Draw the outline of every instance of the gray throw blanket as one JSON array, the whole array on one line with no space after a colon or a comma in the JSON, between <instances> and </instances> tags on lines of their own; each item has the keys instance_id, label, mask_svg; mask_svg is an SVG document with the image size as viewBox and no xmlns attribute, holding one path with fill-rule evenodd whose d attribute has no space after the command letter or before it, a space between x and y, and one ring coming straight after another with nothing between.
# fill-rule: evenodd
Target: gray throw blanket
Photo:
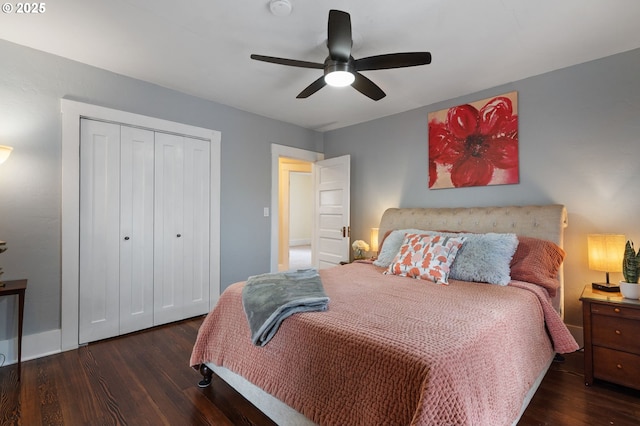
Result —
<instances>
[{"instance_id":1,"label":"gray throw blanket","mask_svg":"<svg viewBox=\"0 0 640 426\"><path fill-rule=\"evenodd\" d=\"M243 306L251 331L251 338L254 345L263 346L275 335L282 321L291 315L299 312L324 311L328 308L329 299L325 293L317 270L313 269L263 274L249 277L242 292Z\"/></svg>"}]
</instances>

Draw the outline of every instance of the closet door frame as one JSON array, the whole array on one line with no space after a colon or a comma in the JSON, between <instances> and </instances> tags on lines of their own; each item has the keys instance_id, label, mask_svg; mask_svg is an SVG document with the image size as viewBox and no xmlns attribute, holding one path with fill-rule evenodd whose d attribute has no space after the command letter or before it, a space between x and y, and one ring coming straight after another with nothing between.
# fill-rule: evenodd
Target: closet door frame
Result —
<instances>
[{"instance_id":1,"label":"closet door frame","mask_svg":"<svg viewBox=\"0 0 640 426\"><path fill-rule=\"evenodd\" d=\"M211 192L210 205L210 236L209 303L210 309L216 304L220 294L220 157L221 132L213 130L160 119L66 99L61 99L62 127L62 167L61 256L61 335L60 349L64 351L78 348L79 298L79 246L80 160L79 156L80 138L80 119L85 118L116 123L158 131L183 135L209 141L210 145L210 188Z\"/></svg>"}]
</instances>

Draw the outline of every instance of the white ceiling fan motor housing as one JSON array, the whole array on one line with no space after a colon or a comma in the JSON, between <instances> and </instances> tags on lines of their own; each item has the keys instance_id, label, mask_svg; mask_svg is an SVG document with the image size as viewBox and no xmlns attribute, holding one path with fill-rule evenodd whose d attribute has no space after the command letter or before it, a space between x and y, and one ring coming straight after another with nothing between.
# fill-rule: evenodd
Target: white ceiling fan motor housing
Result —
<instances>
[{"instance_id":1,"label":"white ceiling fan motor housing","mask_svg":"<svg viewBox=\"0 0 640 426\"><path fill-rule=\"evenodd\" d=\"M291 13L292 9L291 4L289 0L271 0L269 4L269 8L273 15L278 16L287 16Z\"/></svg>"}]
</instances>

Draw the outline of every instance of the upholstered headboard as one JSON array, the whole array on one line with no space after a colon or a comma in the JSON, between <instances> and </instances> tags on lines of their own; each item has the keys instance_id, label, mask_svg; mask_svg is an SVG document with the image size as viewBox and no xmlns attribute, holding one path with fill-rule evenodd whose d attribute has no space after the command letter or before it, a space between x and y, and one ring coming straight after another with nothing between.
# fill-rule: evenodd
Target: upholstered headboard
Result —
<instances>
[{"instance_id":1,"label":"upholstered headboard","mask_svg":"<svg viewBox=\"0 0 640 426\"><path fill-rule=\"evenodd\" d=\"M568 224L567 212L563 205L552 205L451 208L391 208L386 210L383 215L379 226L379 239L383 238L387 231L397 229L415 229L453 231L462 231L480 233L509 233L551 241L563 248L563 235L564 229ZM564 296L563 267L559 270L560 290L554 299L554 306L562 315Z\"/></svg>"}]
</instances>

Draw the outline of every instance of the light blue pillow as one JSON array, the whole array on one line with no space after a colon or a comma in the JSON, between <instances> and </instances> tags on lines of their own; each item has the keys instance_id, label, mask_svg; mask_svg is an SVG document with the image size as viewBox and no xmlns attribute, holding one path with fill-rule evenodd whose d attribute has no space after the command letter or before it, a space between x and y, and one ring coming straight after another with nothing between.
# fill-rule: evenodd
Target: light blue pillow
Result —
<instances>
[{"instance_id":1,"label":"light blue pillow","mask_svg":"<svg viewBox=\"0 0 640 426\"><path fill-rule=\"evenodd\" d=\"M460 249L451 267L449 278L458 280L467 281L483 282L505 286L511 281L510 271L510 264L513 256L518 246L518 237L514 234L505 234L493 233L481 234L461 233L443 234L446 235L466 236L464 244Z\"/></svg>"}]
</instances>

